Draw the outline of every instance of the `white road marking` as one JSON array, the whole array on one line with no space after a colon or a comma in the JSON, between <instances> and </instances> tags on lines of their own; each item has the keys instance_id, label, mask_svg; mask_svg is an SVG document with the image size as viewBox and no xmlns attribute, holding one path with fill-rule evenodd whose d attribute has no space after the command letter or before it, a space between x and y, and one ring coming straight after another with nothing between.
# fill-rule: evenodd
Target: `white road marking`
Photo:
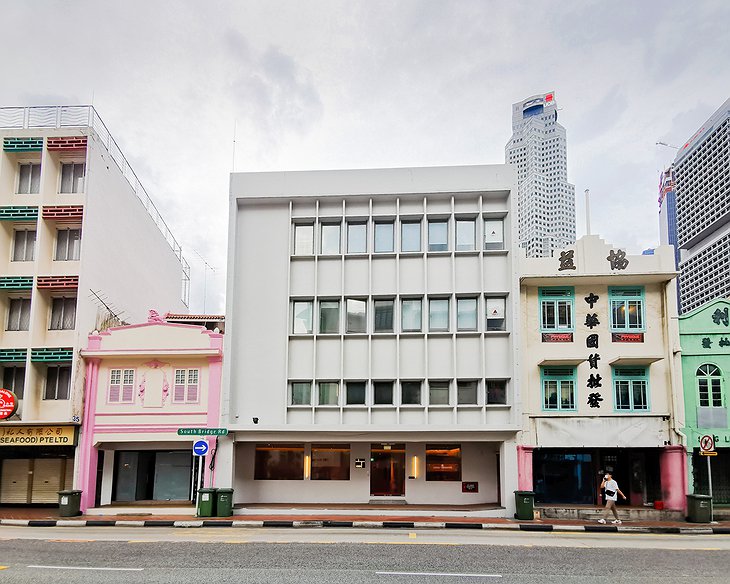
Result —
<instances>
[{"instance_id":1,"label":"white road marking","mask_svg":"<svg viewBox=\"0 0 730 584\"><path fill-rule=\"evenodd\" d=\"M463 573L430 573L402 572L376 572L376 575L387 575L410 576L425 576L458 577L468 577L491 578L500 578L503 576L499 574L485 574Z\"/></svg>"},{"instance_id":2,"label":"white road marking","mask_svg":"<svg viewBox=\"0 0 730 584\"><path fill-rule=\"evenodd\" d=\"M73 570L88 570L111 571L143 571L145 568L123 568L101 567L83 567L61 566L53 566L33 565L29 565L28 568L45 569Z\"/></svg>"}]
</instances>

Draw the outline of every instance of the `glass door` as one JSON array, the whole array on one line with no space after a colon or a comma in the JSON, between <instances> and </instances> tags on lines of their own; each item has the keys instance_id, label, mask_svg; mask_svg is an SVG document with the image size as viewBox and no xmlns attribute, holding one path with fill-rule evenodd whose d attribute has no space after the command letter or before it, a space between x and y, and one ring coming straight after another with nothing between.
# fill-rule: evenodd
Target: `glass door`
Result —
<instances>
[{"instance_id":1,"label":"glass door","mask_svg":"<svg viewBox=\"0 0 730 584\"><path fill-rule=\"evenodd\" d=\"M405 444L371 444L370 485L371 496L405 496Z\"/></svg>"}]
</instances>

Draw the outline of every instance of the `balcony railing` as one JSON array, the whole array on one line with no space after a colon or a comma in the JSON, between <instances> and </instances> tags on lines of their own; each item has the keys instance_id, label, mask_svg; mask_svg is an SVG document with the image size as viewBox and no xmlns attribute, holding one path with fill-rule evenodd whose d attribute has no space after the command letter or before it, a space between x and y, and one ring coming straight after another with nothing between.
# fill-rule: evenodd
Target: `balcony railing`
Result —
<instances>
[{"instance_id":1,"label":"balcony railing","mask_svg":"<svg viewBox=\"0 0 730 584\"><path fill-rule=\"evenodd\" d=\"M106 149L146 209L180 261L183 269L183 282L189 282L190 274L190 266L182 254L182 248L167 225L162 216L123 154L121 150L93 106L87 105L78 106L41 106L19 107L0 107L0 129L62 128L87 127L91 129L98 140ZM188 304L185 292L182 299ZM187 289L184 283L183 290Z\"/></svg>"}]
</instances>

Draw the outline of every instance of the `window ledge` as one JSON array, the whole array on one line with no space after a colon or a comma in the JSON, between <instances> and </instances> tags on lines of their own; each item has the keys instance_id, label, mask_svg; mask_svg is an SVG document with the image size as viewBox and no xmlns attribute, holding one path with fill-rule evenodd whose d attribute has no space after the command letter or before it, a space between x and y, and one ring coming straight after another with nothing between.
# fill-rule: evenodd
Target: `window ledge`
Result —
<instances>
[{"instance_id":1,"label":"window ledge","mask_svg":"<svg viewBox=\"0 0 730 584\"><path fill-rule=\"evenodd\" d=\"M404 410L423 410L427 407L425 405L417 404L402 404L401 403L400 408Z\"/></svg>"},{"instance_id":2,"label":"window ledge","mask_svg":"<svg viewBox=\"0 0 730 584\"><path fill-rule=\"evenodd\" d=\"M427 253L427 257L448 257L453 253L449 250L435 250L433 251L428 251Z\"/></svg>"},{"instance_id":3,"label":"window ledge","mask_svg":"<svg viewBox=\"0 0 730 584\"><path fill-rule=\"evenodd\" d=\"M420 337L424 337L425 335L423 332L419 331L412 331L414 332L407 331L409 332L404 332L400 333L401 338L402 337L409 337L413 338Z\"/></svg>"},{"instance_id":4,"label":"window ledge","mask_svg":"<svg viewBox=\"0 0 730 584\"><path fill-rule=\"evenodd\" d=\"M479 256L480 252L480 251L475 249L473 250L455 250L454 254L458 257L459 256L475 256L473 257Z\"/></svg>"},{"instance_id":5,"label":"window ledge","mask_svg":"<svg viewBox=\"0 0 730 584\"><path fill-rule=\"evenodd\" d=\"M485 331L484 335L488 337L491 336L497 337L502 336L508 336L510 335L510 331Z\"/></svg>"},{"instance_id":6,"label":"window ledge","mask_svg":"<svg viewBox=\"0 0 730 584\"><path fill-rule=\"evenodd\" d=\"M364 404L346 404L343 406L347 411L358 410L367 410L368 406Z\"/></svg>"},{"instance_id":7,"label":"window ledge","mask_svg":"<svg viewBox=\"0 0 730 584\"><path fill-rule=\"evenodd\" d=\"M313 339L315 335L312 333L303 333L301 334L291 334L289 335L289 339Z\"/></svg>"},{"instance_id":8,"label":"window ledge","mask_svg":"<svg viewBox=\"0 0 730 584\"><path fill-rule=\"evenodd\" d=\"M397 334L393 332L375 332L370 335L374 338L393 338L397 337Z\"/></svg>"},{"instance_id":9,"label":"window ledge","mask_svg":"<svg viewBox=\"0 0 730 584\"><path fill-rule=\"evenodd\" d=\"M363 259L367 259L369 256L368 252L351 252L353 253L348 253L344 254L345 259L353 259L358 258Z\"/></svg>"},{"instance_id":10,"label":"window ledge","mask_svg":"<svg viewBox=\"0 0 730 584\"><path fill-rule=\"evenodd\" d=\"M303 410L306 409L311 410L312 406L303 404L299 405L290 404L286 407L289 409L299 410Z\"/></svg>"},{"instance_id":11,"label":"window ledge","mask_svg":"<svg viewBox=\"0 0 730 584\"><path fill-rule=\"evenodd\" d=\"M344 336L346 337L344 338L367 338L370 336L366 333L362 332L356 332L358 333L352 332L346 332Z\"/></svg>"},{"instance_id":12,"label":"window ledge","mask_svg":"<svg viewBox=\"0 0 730 584\"><path fill-rule=\"evenodd\" d=\"M506 249L501 249L503 250L483 250L483 254L486 256L494 256L507 255L510 251Z\"/></svg>"},{"instance_id":13,"label":"window ledge","mask_svg":"<svg viewBox=\"0 0 730 584\"><path fill-rule=\"evenodd\" d=\"M291 261L301 261L305 260L310 261L315 259L315 255L311 254L312 255L298 254L296 255L291 255L290 258Z\"/></svg>"},{"instance_id":14,"label":"window ledge","mask_svg":"<svg viewBox=\"0 0 730 584\"><path fill-rule=\"evenodd\" d=\"M374 410L396 410L397 408L398 407L393 404L374 404L370 407Z\"/></svg>"},{"instance_id":15,"label":"window ledge","mask_svg":"<svg viewBox=\"0 0 730 584\"><path fill-rule=\"evenodd\" d=\"M418 251L420 252L400 252L400 257L423 257L424 253L425 252Z\"/></svg>"},{"instance_id":16,"label":"window ledge","mask_svg":"<svg viewBox=\"0 0 730 584\"><path fill-rule=\"evenodd\" d=\"M336 260L340 260L344 258L343 254L339 253L341 254L320 254L316 256L321 260L329 261Z\"/></svg>"},{"instance_id":17,"label":"window ledge","mask_svg":"<svg viewBox=\"0 0 730 584\"><path fill-rule=\"evenodd\" d=\"M391 259L397 257L397 254L394 252L374 252L370 255L373 259L382 258L387 258Z\"/></svg>"},{"instance_id":18,"label":"window ledge","mask_svg":"<svg viewBox=\"0 0 730 584\"><path fill-rule=\"evenodd\" d=\"M435 405L430 405L428 406L429 410L437 410L441 411L446 410L451 410L455 407L453 405L443 404L433 404Z\"/></svg>"},{"instance_id":19,"label":"window ledge","mask_svg":"<svg viewBox=\"0 0 730 584\"><path fill-rule=\"evenodd\" d=\"M485 404L486 409L511 409L511 404Z\"/></svg>"},{"instance_id":20,"label":"window ledge","mask_svg":"<svg viewBox=\"0 0 730 584\"><path fill-rule=\"evenodd\" d=\"M482 334L478 331L473 331L475 330L471 331L457 331L456 333L457 337L478 337Z\"/></svg>"},{"instance_id":21,"label":"window ledge","mask_svg":"<svg viewBox=\"0 0 730 584\"><path fill-rule=\"evenodd\" d=\"M478 404L459 404L456 406L458 411L459 410L478 410L484 407Z\"/></svg>"},{"instance_id":22,"label":"window ledge","mask_svg":"<svg viewBox=\"0 0 730 584\"><path fill-rule=\"evenodd\" d=\"M451 337L452 333L448 331L429 331L427 334L428 337Z\"/></svg>"}]
</instances>

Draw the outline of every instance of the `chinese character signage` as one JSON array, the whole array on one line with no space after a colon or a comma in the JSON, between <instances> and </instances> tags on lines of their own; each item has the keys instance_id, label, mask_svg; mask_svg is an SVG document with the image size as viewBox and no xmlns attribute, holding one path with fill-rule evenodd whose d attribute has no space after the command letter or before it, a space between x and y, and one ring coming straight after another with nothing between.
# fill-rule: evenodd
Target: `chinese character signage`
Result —
<instances>
[{"instance_id":1,"label":"chinese character signage","mask_svg":"<svg viewBox=\"0 0 730 584\"><path fill-rule=\"evenodd\" d=\"M603 399L600 393L595 390L602 387L602 376L598 373L590 373L586 383L587 388L593 390L588 396L587 403L591 408L601 408L600 403ZM586 314L584 325L591 330L600 324L597 312L590 312ZM591 349L599 349L599 335L596 333L590 333L586 339L586 348ZM602 359L597 351L589 354L588 361L590 370L598 370L598 362ZM592 311L601 297L592 292L583 299Z\"/></svg>"},{"instance_id":2,"label":"chinese character signage","mask_svg":"<svg viewBox=\"0 0 730 584\"><path fill-rule=\"evenodd\" d=\"M644 342L644 333L612 333L612 342L636 343L640 343Z\"/></svg>"},{"instance_id":3,"label":"chinese character signage","mask_svg":"<svg viewBox=\"0 0 730 584\"><path fill-rule=\"evenodd\" d=\"M0 447L5 446L75 446L76 426L30 426L4 425L0 427Z\"/></svg>"},{"instance_id":4,"label":"chinese character signage","mask_svg":"<svg viewBox=\"0 0 730 584\"><path fill-rule=\"evenodd\" d=\"M542 342L573 342L573 333L542 333Z\"/></svg>"}]
</instances>

